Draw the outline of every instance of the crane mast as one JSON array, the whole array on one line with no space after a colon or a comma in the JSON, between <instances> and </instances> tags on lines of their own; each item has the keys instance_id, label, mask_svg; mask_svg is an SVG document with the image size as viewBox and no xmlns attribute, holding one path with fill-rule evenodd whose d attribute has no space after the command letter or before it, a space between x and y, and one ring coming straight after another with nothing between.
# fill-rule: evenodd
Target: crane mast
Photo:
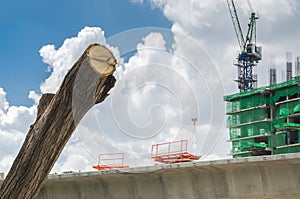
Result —
<instances>
[{"instance_id":1,"label":"crane mast","mask_svg":"<svg viewBox=\"0 0 300 199\"><path fill-rule=\"evenodd\" d=\"M240 52L237 59L238 63L234 65L238 66L238 80L234 80L238 82L238 87L241 92L253 89L253 84L257 81L253 76L252 72L253 68L262 58L262 49L263 48L256 46L256 21L258 18L255 12L251 11L250 21L248 25L247 35L244 36L240 23L235 5L233 0L227 0L227 2L232 21L240 49Z\"/></svg>"}]
</instances>

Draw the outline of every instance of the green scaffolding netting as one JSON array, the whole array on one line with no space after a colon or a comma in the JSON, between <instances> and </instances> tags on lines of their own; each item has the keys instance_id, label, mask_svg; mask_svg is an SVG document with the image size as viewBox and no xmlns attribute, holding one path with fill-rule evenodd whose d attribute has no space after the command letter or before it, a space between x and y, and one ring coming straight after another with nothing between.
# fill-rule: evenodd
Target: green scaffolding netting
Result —
<instances>
[{"instance_id":1,"label":"green scaffolding netting","mask_svg":"<svg viewBox=\"0 0 300 199\"><path fill-rule=\"evenodd\" d=\"M300 111L300 104L297 104L293 109L294 113L299 113Z\"/></svg>"},{"instance_id":2,"label":"green scaffolding netting","mask_svg":"<svg viewBox=\"0 0 300 199\"><path fill-rule=\"evenodd\" d=\"M267 146L267 144L263 142L259 143L255 142L253 137L249 139L241 140L232 142L232 151L231 149L232 154L242 152L253 147L266 148Z\"/></svg>"},{"instance_id":3,"label":"green scaffolding netting","mask_svg":"<svg viewBox=\"0 0 300 199\"><path fill-rule=\"evenodd\" d=\"M289 122L285 122L283 123L275 124L274 127L280 129L288 128L289 126L289 128L298 129L300 128L300 124L296 123Z\"/></svg>"},{"instance_id":4,"label":"green scaffolding netting","mask_svg":"<svg viewBox=\"0 0 300 199\"><path fill-rule=\"evenodd\" d=\"M268 142L270 143L268 143L270 147L274 147L283 146L287 144L287 140L286 142L287 137L285 133L281 133L283 134L272 135L274 136L269 137L269 141Z\"/></svg>"},{"instance_id":5,"label":"green scaffolding netting","mask_svg":"<svg viewBox=\"0 0 300 199\"><path fill-rule=\"evenodd\" d=\"M270 103L272 104L276 104L274 103L278 102L281 97L289 96L293 96L297 94L300 94L300 87L296 85L295 86L287 87L284 88L279 90L276 90L273 96L270 97Z\"/></svg>"},{"instance_id":6,"label":"green scaffolding netting","mask_svg":"<svg viewBox=\"0 0 300 199\"><path fill-rule=\"evenodd\" d=\"M299 152L300 152L300 146L298 145L289 145L287 144L288 140L288 135L287 137L288 132L284 132L286 133L276 134L268 137L268 139L267 143L263 142L255 142L255 138L251 138L243 140L233 141L232 143L232 147L231 154L232 152L234 158L244 157L248 157L253 155L250 149L253 147L264 148L270 147L274 148L272 154L292 153ZM298 130L298 141L300 144L300 130Z\"/></svg>"},{"instance_id":7,"label":"green scaffolding netting","mask_svg":"<svg viewBox=\"0 0 300 199\"><path fill-rule=\"evenodd\" d=\"M268 102L269 99L263 95L254 95L242 98L241 98L235 101L227 102L227 113L238 111L245 109L248 109L254 107L261 106L267 104L268 104L269 100Z\"/></svg>"},{"instance_id":8,"label":"green scaffolding netting","mask_svg":"<svg viewBox=\"0 0 300 199\"><path fill-rule=\"evenodd\" d=\"M274 90L279 89L290 86L295 85L300 82L300 77L293 79L288 81L276 84L268 86L266 86L258 88L243 92L239 93L238 93L231 95L224 96L224 100L227 101L237 100L240 98L241 98L253 95L258 94L263 91L267 89L270 90ZM274 101L277 101L275 100L278 96L275 98L274 97Z\"/></svg>"},{"instance_id":9,"label":"green scaffolding netting","mask_svg":"<svg viewBox=\"0 0 300 199\"><path fill-rule=\"evenodd\" d=\"M272 126L273 126L271 122L263 122L255 124L250 124L242 126L231 128L230 129L230 140L246 137L262 135L271 134L273 131Z\"/></svg>"},{"instance_id":10,"label":"green scaffolding netting","mask_svg":"<svg viewBox=\"0 0 300 199\"><path fill-rule=\"evenodd\" d=\"M281 129L287 127L299 127L300 125L300 124L291 122L287 122L287 117L289 116L300 112L300 106L299 101L293 101L291 102L285 103L280 105L276 112L275 119L274 117L273 123L275 128L277 128Z\"/></svg>"},{"instance_id":11,"label":"green scaffolding netting","mask_svg":"<svg viewBox=\"0 0 300 199\"><path fill-rule=\"evenodd\" d=\"M281 117L286 117L286 116L300 112L300 106L299 101L293 101L291 102L285 103L280 105L276 112L276 116L274 117L278 118Z\"/></svg>"},{"instance_id":12,"label":"green scaffolding netting","mask_svg":"<svg viewBox=\"0 0 300 199\"><path fill-rule=\"evenodd\" d=\"M296 153L300 152L300 146L292 146L290 147L282 148L278 149L274 149L273 152L274 155L279 154L292 153Z\"/></svg>"},{"instance_id":13,"label":"green scaffolding netting","mask_svg":"<svg viewBox=\"0 0 300 199\"><path fill-rule=\"evenodd\" d=\"M296 94L300 95L300 87L296 85L295 86L287 87L278 90L274 92L274 95L268 96L267 96L260 94L256 94L238 98L234 100L230 101L227 102L227 113L238 111L267 104L274 104L279 101L281 97L292 96L296 95ZM298 110L300 110L300 106L299 105Z\"/></svg>"},{"instance_id":14,"label":"green scaffolding netting","mask_svg":"<svg viewBox=\"0 0 300 199\"><path fill-rule=\"evenodd\" d=\"M266 109L260 108L256 108L258 109L252 109L247 111L239 112L236 113L228 116L227 121L227 125L228 127L237 125L242 124L249 123L266 119L267 117L268 119L268 114L266 113Z\"/></svg>"}]
</instances>

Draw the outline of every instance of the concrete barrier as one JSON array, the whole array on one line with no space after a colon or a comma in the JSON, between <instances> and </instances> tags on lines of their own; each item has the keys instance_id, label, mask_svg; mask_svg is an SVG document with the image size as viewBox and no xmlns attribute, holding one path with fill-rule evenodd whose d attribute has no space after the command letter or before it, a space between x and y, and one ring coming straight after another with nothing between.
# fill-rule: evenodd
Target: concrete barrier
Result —
<instances>
[{"instance_id":1,"label":"concrete barrier","mask_svg":"<svg viewBox=\"0 0 300 199\"><path fill-rule=\"evenodd\" d=\"M210 161L202 161L189 163L144 167L106 171L86 172L55 175L50 175L47 182L39 194L38 199L126 199L222 199L268 199L272 198L285 199L300 199L300 154L286 154L288 155L265 156L237 159Z\"/></svg>"}]
</instances>

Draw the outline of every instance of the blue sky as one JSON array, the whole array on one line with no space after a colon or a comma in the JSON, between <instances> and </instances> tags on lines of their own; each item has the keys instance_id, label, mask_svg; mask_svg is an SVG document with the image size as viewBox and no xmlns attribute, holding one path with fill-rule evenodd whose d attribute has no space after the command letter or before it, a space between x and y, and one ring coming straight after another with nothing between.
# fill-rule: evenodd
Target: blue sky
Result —
<instances>
[{"instance_id":1,"label":"blue sky","mask_svg":"<svg viewBox=\"0 0 300 199\"><path fill-rule=\"evenodd\" d=\"M67 37L75 36L80 30L86 26L94 26L101 27L105 32L106 37L134 28L147 27L159 27L170 28L171 24L162 13L162 10L152 8L149 3L139 4L124 0L78 0L74 1L66 0L41 1L33 0L28 1L3 1L0 10L0 29L1 33L0 42L0 86L6 91L8 100L11 105L30 105L34 102L27 97L30 90L33 90L39 93L39 87L42 81L50 74L46 72L48 66L42 62L39 51L42 46L50 43L56 46L60 46Z\"/></svg>"}]
</instances>

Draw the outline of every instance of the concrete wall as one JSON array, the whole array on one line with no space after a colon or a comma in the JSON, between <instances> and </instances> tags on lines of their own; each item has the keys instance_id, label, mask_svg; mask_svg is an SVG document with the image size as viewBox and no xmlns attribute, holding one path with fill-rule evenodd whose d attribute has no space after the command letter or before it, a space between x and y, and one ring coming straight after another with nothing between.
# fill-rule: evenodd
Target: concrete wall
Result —
<instances>
[{"instance_id":1,"label":"concrete wall","mask_svg":"<svg viewBox=\"0 0 300 199\"><path fill-rule=\"evenodd\" d=\"M98 172L77 173L57 175L50 175L46 184L39 194L39 199L145 199L213 199L218 198L227 199L231 198L236 199L267 199L271 198L286 199L300 199L300 154L291 154L263 157L257 157L238 159L188 163L127 169Z\"/></svg>"}]
</instances>

